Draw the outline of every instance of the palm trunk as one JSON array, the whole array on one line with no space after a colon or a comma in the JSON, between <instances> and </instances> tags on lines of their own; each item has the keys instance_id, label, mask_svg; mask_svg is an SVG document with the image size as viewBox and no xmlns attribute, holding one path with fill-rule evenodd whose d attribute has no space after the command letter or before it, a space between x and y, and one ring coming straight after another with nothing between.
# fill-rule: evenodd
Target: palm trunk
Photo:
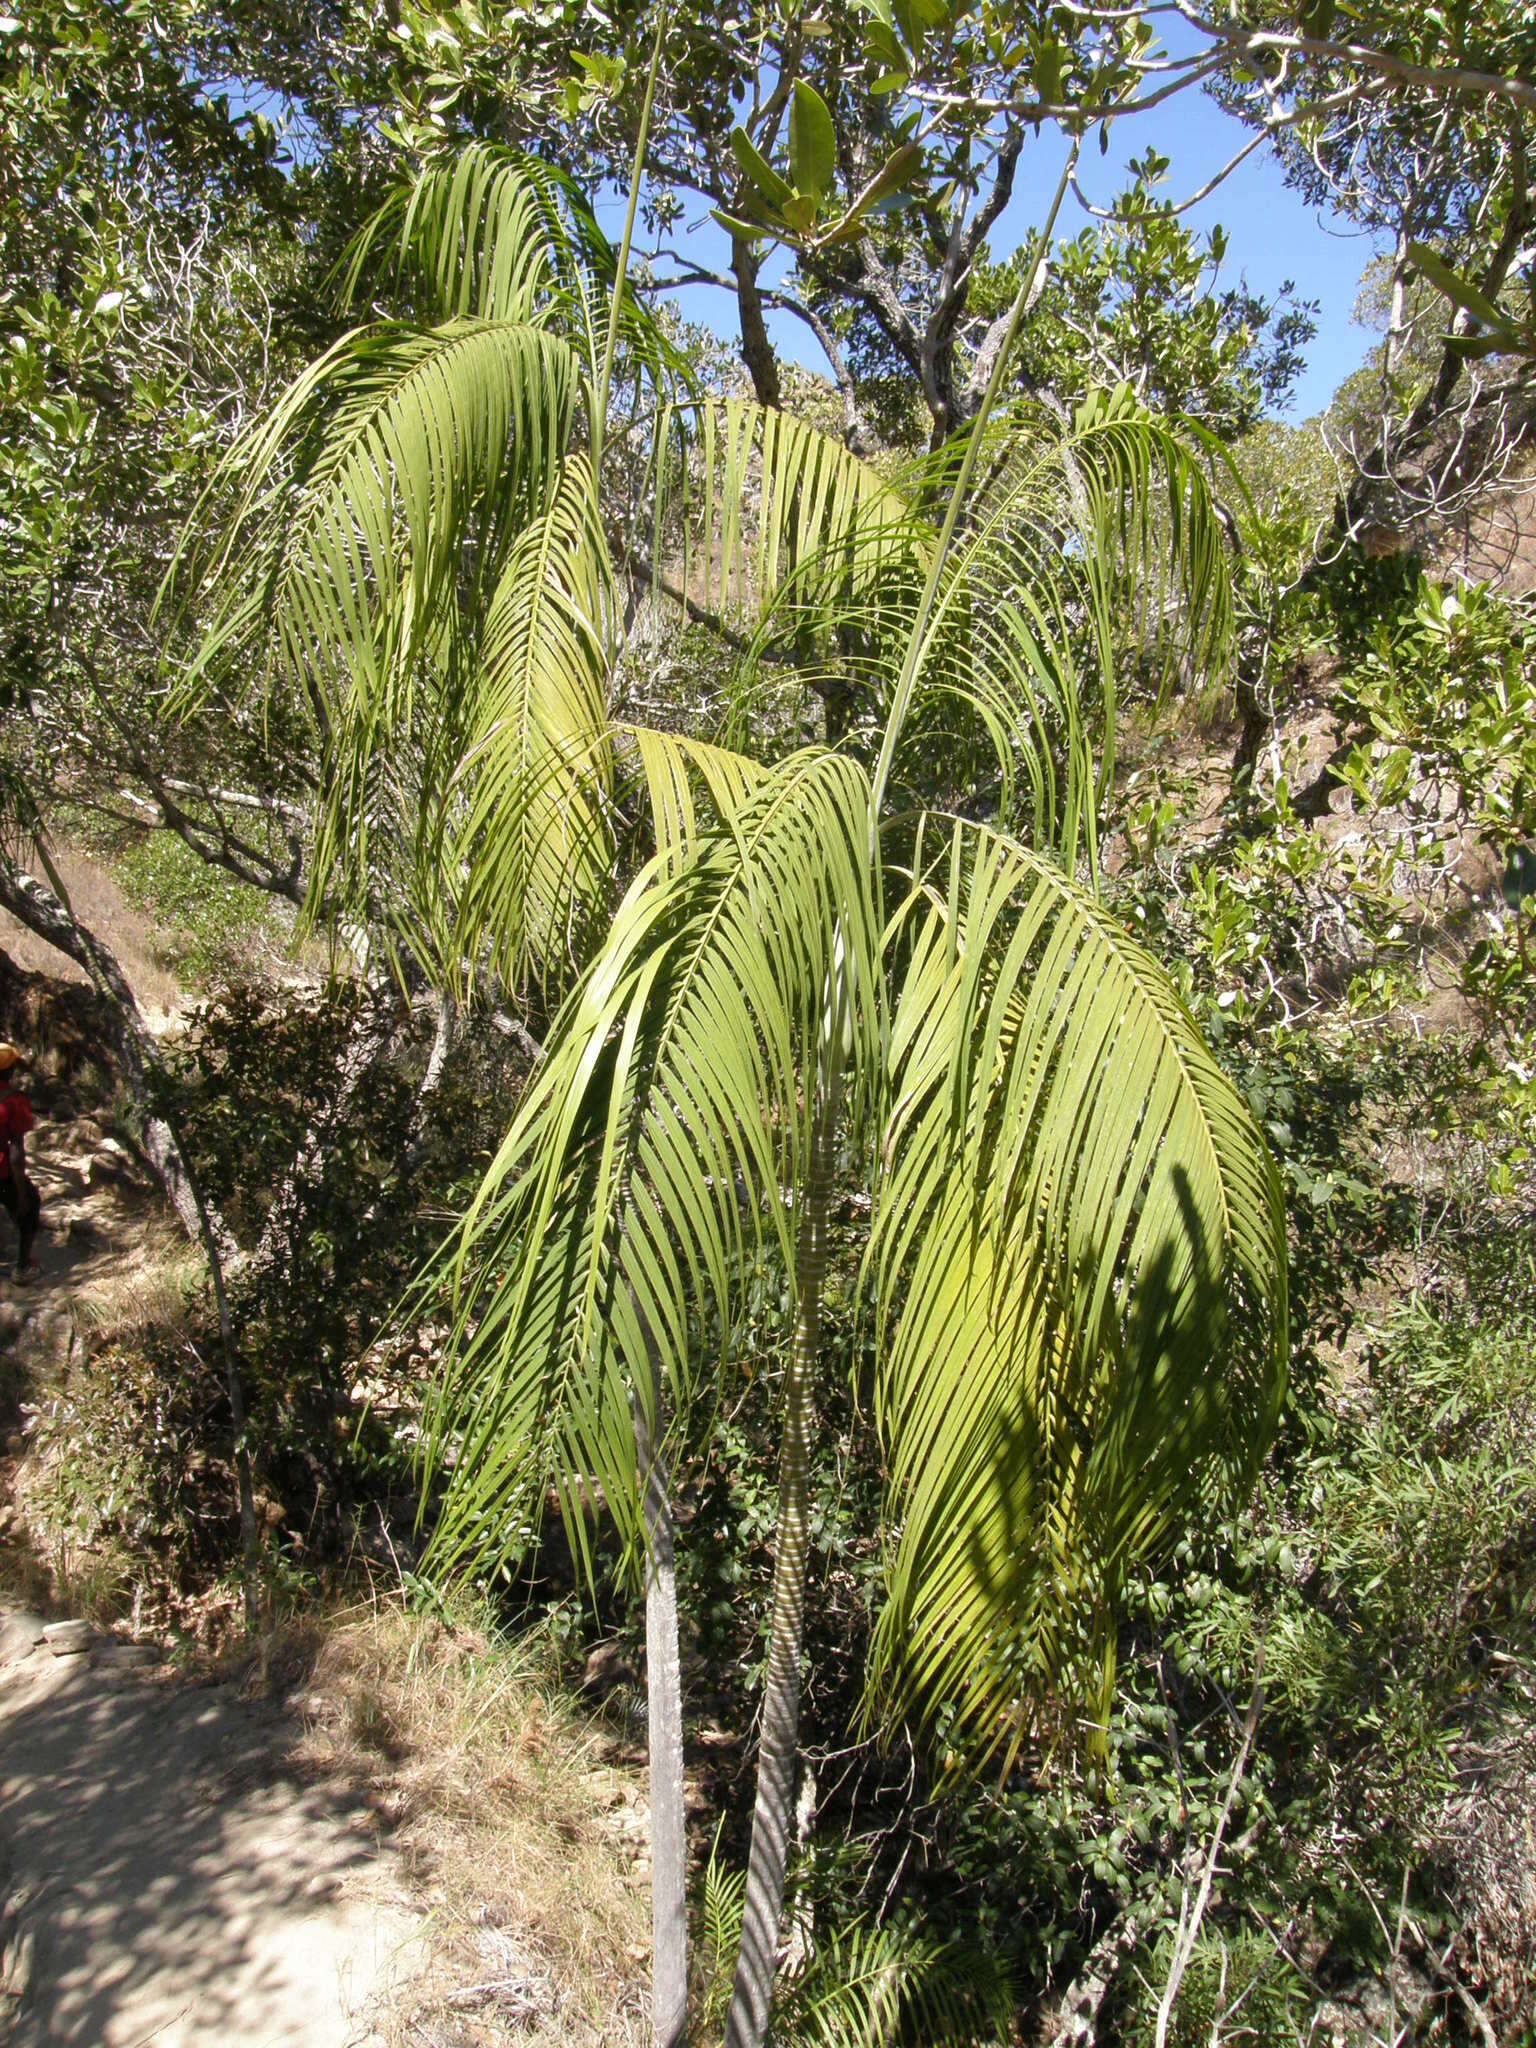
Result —
<instances>
[{"instance_id":1,"label":"palm trunk","mask_svg":"<svg viewBox=\"0 0 1536 2048\"><path fill-rule=\"evenodd\" d=\"M674 1529L670 1498L670 1473L664 1454L654 1445L642 1409L636 1405L634 1425L638 1458L643 1481L646 1537L646 1626L649 1781L651 1824L653 1952L652 1973L652 2048L682 2048L687 2036L688 1950L683 1736ZM658 1407L657 1436L662 1435L662 1417Z\"/></svg>"},{"instance_id":2,"label":"palm trunk","mask_svg":"<svg viewBox=\"0 0 1536 2048\"><path fill-rule=\"evenodd\" d=\"M814 1123L797 1252L797 1310L787 1382L768 1661L742 1935L724 2048L761 2048L767 2035L775 1979L788 1850L793 1825L808 1538L809 1451L813 1414L811 1378L818 1350L838 1098L837 1047L827 1047L827 1077Z\"/></svg>"}]
</instances>

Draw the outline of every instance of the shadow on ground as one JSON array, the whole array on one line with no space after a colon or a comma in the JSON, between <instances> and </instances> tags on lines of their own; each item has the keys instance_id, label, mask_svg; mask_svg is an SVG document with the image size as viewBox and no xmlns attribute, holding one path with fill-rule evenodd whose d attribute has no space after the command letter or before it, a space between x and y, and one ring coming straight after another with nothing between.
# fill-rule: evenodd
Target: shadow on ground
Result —
<instances>
[{"instance_id":1,"label":"shadow on ground","mask_svg":"<svg viewBox=\"0 0 1536 2048\"><path fill-rule=\"evenodd\" d=\"M122 1652L56 1660L34 1637L41 1625L12 1613L0 1639L11 1654L0 1666L0 1854L9 1868L5 1955L10 1994L0 2004L0 2032L21 2048L52 2042L166 2048L239 2041L255 2048L332 2048L374 2041L380 2003L409 1967L414 1920L402 1910L394 1861L363 1801L335 1787L306 1784L286 1758L292 1728L267 1705L244 1700L230 1688L192 1688L121 1670Z\"/></svg>"}]
</instances>

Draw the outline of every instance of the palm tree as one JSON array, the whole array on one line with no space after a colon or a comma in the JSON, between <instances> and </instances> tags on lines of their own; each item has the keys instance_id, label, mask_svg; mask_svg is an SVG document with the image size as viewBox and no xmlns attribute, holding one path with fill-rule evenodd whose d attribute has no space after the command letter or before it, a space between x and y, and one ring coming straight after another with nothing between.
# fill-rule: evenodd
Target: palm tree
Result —
<instances>
[{"instance_id":1,"label":"palm tree","mask_svg":"<svg viewBox=\"0 0 1536 2048\"><path fill-rule=\"evenodd\" d=\"M957 1759L1012 1758L1047 1706L1103 1718L1112 1676L1115 1587L1198 1500L1242 1482L1265 1442L1279 1398L1285 1343L1284 1215L1263 1141L1164 974L1097 899L1097 830L1111 775L1118 675L1127 655L1199 673L1219 659L1230 621L1224 565L1206 479L1181 442L1123 393L1089 402L1074 420L990 409L938 464L891 477L783 414L661 403L662 352L627 311L637 392L626 416L656 483L647 577L745 636L747 678L807 677L871 714L846 744L752 754L615 722L608 707L623 614L600 486L623 263L602 348L590 310L607 259L548 176L474 151L455 169L426 173L398 210L401 249L428 324L361 328L323 358L241 453L238 515L210 565L221 599L192 686L263 644L312 717L324 774L313 887L366 908L385 898L401 941L448 973L467 961L567 991L505 1140L451 1248L456 1333L427 1431L428 1469L449 1473L435 1552L441 1563L517 1555L552 1482L582 1549L589 1503L604 1502L646 1587L653 1695L678 1664L663 1583L672 1545L666 1462L701 1378L703 1327L737 1328L749 1271L772 1255L790 1276L792 1325L757 1803L729 2042L758 2044L768 2025L793 1800L808 1516L808 1452L833 1180L862 1177L873 1205L864 1279L880 1333L876 1410L890 1476L887 1599L876 1629L868 1711L942 1722ZM682 1870L658 1855L656 2038L683 2039ZM679 1700L653 1700L653 1825L681 1832ZM932 761L956 753L993 763L994 816L966 815L936 798Z\"/></svg>"},{"instance_id":2,"label":"palm tree","mask_svg":"<svg viewBox=\"0 0 1536 2048\"><path fill-rule=\"evenodd\" d=\"M838 1170L866 1175L874 1221L864 1273L881 1337L876 1409L891 1475L889 1583L871 1670L872 1708L944 1721L953 1751L1014 1754L1044 1702L1082 1702L1102 1721L1112 1675L1114 1587L1195 1501L1250 1472L1276 1413L1284 1351L1284 1231L1278 1186L1258 1133L1161 970L1058 860L1061 845L1090 840L1098 774L1079 731L1061 766L1043 738L1035 769L1047 846L1030 846L998 826L878 799L903 754L895 703L873 773L846 750L808 748L743 775L685 847L663 846L634 876L601 949L560 1012L538 1073L458 1239L458 1351L437 1410L435 1449L456 1454L444 1525L450 1542L493 1543L533 1468L594 1476L629 1539L641 1544L626 1406L657 1352L681 1407L705 1310L728 1332L743 1315L745 1278L770 1245L793 1280L768 1666L744 1930L727 2042L761 2042L768 2022L792 1814L808 1518L807 1475L830 1190ZM1000 711L1005 686L991 658L1029 664L1035 710L1081 703L1067 683L1071 635L1046 640L1104 527L1079 525L1054 584L1004 587L1005 528L1032 544L1047 464L1038 449L1003 466L952 556L923 634L933 662L933 695ZM1054 521L1163 460L1186 516L1199 490L1173 444L1127 402L1077 423ZM922 718L926 655L914 665L908 716ZM1233 1300L1254 1311L1227 1342Z\"/></svg>"},{"instance_id":3,"label":"palm tree","mask_svg":"<svg viewBox=\"0 0 1536 2048\"><path fill-rule=\"evenodd\" d=\"M686 416L666 407L678 362L625 286L625 270L570 187L535 160L474 147L401 188L359 238L347 267L345 294L391 258L416 317L362 324L324 354L235 448L190 523L164 597L179 627L196 637L172 699L179 711L264 691L273 730L313 753L320 793L308 866L308 919L351 924L388 948L402 974L447 986L469 974L557 992L586 960L630 848L621 827L632 778L640 780L655 842L681 848L694 834L693 776L729 804L752 766L723 750L610 722L610 691L623 640L619 597L597 483L605 461L646 426L663 454L682 434ZM645 1476L642 1521L650 1676L656 2033L678 2039L686 2022L687 1964L680 1683L667 1457L656 1423L666 1399L658 1347L633 1407L631 1468ZM703 582L724 589L748 574L765 597L816 535L885 486L842 465L839 450L792 422L709 415L699 434L711 475L736 480L763 453L785 486L777 507L759 506L752 563L728 520L712 538ZM624 382L611 433L609 396L617 374Z\"/></svg>"}]
</instances>

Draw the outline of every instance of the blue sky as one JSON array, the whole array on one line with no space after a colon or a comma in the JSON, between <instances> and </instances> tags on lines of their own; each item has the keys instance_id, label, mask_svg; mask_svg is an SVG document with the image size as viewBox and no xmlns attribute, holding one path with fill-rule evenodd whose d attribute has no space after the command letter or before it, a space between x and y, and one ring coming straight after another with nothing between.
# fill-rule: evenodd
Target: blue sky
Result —
<instances>
[{"instance_id":1,"label":"blue sky","mask_svg":"<svg viewBox=\"0 0 1536 2048\"><path fill-rule=\"evenodd\" d=\"M1378 244L1338 217L1309 206L1284 182L1277 159L1266 144L1249 156L1212 196L1184 216L1189 224L1208 229L1220 223L1230 235L1221 281L1232 284L1244 277L1256 292L1272 298L1289 279L1302 297L1319 301L1318 330L1287 410L1290 418L1302 420L1324 410L1340 382L1360 365L1376 337L1354 323L1352 315L1360 278ZM1163 193L1178 202L1204 186L1240 149L1251 133L1201 90L1191 88L1148 112L1115 123L1106 156L1090 144L1079 179L1087 198L1105 206L1130 182L1126 165L1152 146L1171 163ZM1063 138L1049 131L1025 148L1011 203L991 236L993 256L1002 259L1015 251L1048 210L1066 150ZM677 232L679 249L705 268L725 272L729 263L729 240L696 202ZM733 294L701 287L675 294L681 309L734 345L738 338ZM819 371L827 367L813 338L792 316L770 308L767 325L781 356ZM611 190L599 195L595 209L616 241L622 226L624 195ZM1088 218L1069 194L1057 231L1064 238L1078 234ZM781 250L765 263L764 282L780 280L791 265ZM261 106L270 95L236 96L237 105ZM263 109L276 117L282 110L269 102ZM1179 37L1167 40L1183 55Z\"/></svg>"},{"instance_id":2,"label":"blue sky","mask_svg":"<svg viewBox=\"0 0 1536 2048\"><path fill-rule=\"evenodd\" d=\"M1243 276L1260 295L1273 296L1291 279L1302 297L1319 301L1318 330L1287 414L1300 421L1324 409L1342 379L1359 366L1376 337L1352 321L1360 276L1378 245L1343 220L1309 206L1285 184L1277 160L1267 144L1254 152L1213 194L1185 217L1190 226L1225 226L1230 238L1221 281L1234 284ZM1091 144L1079 179L1087 198L1105 206L1131 181L1125 165L1152 145L1171 162L1163 193L1178 202L1199 189L1236 154L1251 133L1200 90L1192 89L1146 113L1117 122L1105 157ZM1012 200L991 238L994 257L1005 257L1019 247L1050 206L1066 148L1061 138L1049 132L1025 148ZM681 309L734 343L737 337L734 301L724 292L702 288L676 294ZM679 246L693 261L720 272L728 268L728 241L713 222L690 216L691 224L679 233ZM826 368L812 335L790 315L769 311L768 328L782 356L817 370ZM1079 232L1088 219L1069 195L1057 231L1068 238ZM622 220L621 199L598 208L616 236ZM789 261L780 253L765 266L765 281L781 278Z\"/></svg>"}]
</instances>

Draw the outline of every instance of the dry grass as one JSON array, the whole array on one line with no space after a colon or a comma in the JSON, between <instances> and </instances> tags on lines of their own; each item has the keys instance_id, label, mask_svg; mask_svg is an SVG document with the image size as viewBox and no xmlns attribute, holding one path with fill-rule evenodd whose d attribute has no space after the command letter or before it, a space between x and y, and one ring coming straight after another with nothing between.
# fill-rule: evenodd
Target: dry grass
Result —
<instances>
[{"instance_id":1,"label":"dry grass","mask_svg":"<svg viewBox=\"0 0 1536 2048\"><path fill-rule=\"evenodd\" d=\"M313 1769L357 1783L408 1861L430 1917L432 1966L391 2018L391 2040L438 2048L469 2048L504 2041L616 2044L646 2039L644 1997L649 1951L649 1834L642 1773L634 1764L616 1760L611 1734L584 1717L539 1669L529 1649L380 1603L268 1646L267 1678L289 1683L308 1667L292 1699L307 1724L303 1751Z\"/></svg>"},{"instance_id":2,"label":"dry grass","mask_svg":"<svg viewBox=\"0 0 1536 2048\"><path fill-rule=\"evenodd\" d=\"M170 1219L150 1214L138 1221L136 1242L124 1248L97 1272L86 1271L71 1289L71 1304L80 1333L93 1345L111 1342L128 1344L153 1332L177 1337L190 1326L196 1301L208 1283L205 1256Z\"/></svg>"}]
</instances>

